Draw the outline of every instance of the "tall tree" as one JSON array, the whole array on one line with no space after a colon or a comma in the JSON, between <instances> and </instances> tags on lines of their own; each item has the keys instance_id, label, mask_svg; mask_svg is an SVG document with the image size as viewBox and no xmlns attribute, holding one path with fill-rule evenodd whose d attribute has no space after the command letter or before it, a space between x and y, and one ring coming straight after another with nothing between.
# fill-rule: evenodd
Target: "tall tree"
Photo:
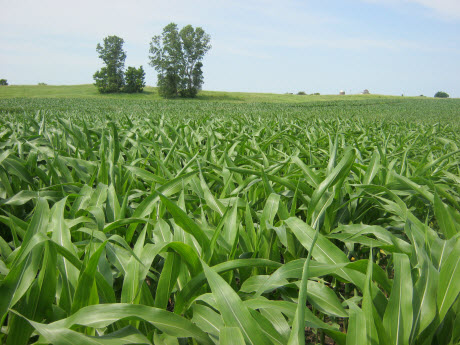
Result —
<instances>
[{"instance_id":1,"label":"tall tree","mask_svg":"<svg viewBox=\"0 0 460 345\"><path fill-rule=\"evenodd\" d=\"M103 45L97 44L96 50L99 54L99 58L103 60L106 66L94 74L95 84L102 93L118 92L124 87L124 65L126 57L126 53L123 49L124 40L117 36L109 36L103 39Z\"/></svg>"},{"instance_id":2,"label":"tall tree","mask_svg":"<svg viewBox=\"0 0 460 345\"><path fill-rule=\"evenodd\" d=\"M210 42L210 36L200 27L194 28L190 25L185 26L179 32L178 27L175 23L169 23L163 30L162 34L153 37L150 46L150 64L158 73L158 81L159 93L164 97L195 97L203 84L202 59L211 47Z\"/></svg>"}]
</instances>

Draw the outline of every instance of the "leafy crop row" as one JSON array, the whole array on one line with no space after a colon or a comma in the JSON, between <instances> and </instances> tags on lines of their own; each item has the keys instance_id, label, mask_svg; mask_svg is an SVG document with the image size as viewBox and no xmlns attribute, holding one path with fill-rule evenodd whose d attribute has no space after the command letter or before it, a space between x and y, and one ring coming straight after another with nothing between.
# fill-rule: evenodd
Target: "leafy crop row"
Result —
<instances>
[{"instance_id":1,"label":"leafy crop row","mask_svg":"<svg viewBox=\"0 0 460 345\"><path fill-rule=\"evenodd\" d=\"M444 103L439 118L415 101L400 103L351 102L302 105L236 104L195 102L169 103L63 100L3 100L0 127L0 297L1 338L7 344L284 344L325 343L331 339L338 344L457 344L460 340L460 177L458 111L454 103ZM423 115L422 122L416 114L419 109Z\"/></svg>"}]
</instances>

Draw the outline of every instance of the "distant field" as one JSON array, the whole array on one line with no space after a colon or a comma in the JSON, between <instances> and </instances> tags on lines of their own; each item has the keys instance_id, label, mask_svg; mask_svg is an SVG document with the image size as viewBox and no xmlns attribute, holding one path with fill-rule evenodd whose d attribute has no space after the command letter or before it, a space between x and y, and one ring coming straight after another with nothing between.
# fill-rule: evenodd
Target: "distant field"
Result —
<instances>
[{"instance_id":1,"label":"distant field","mask_svg":"<svg viewBox=\"0 0 460 345\"><path fill-rule=\"evenodd\" d=\"M166 100L159 97L155 88L148 88L145 94L135 94L99 95L91 84L81 86L10 86L0 89L0 114L34 114L38 111L45 113L75 118L76 122L91 115L92 121L98 121L102 118L110 117L115 114L138 115L143 113L152 116L166 115L173 118L226 116L230 117L253 116L292 118L344 118L342 119L357 117L365 121L379 120L424 123L441 123L460 128L460 99L444 99L364 95L350 96L310 96L212 92L204 91L197 99L180 99Z\"/></svg>"},{"instance_id":2,"label":"distant field","mask_svg":"<svg viewBox=\"0 0 460 345\"><path fill-rule=\"evenodd\" d=\"M30 85L13 85L5 87L0 87L0 98L27 97L41 98L45 97L72 98L93 98L110 99L114 98L121 99L135 99L152 100L161 99L157 91L157 87L146 87L142 94L121 94L103 95L99 94L95 86L89 84L85 85L57 86L48 85L46 86ZM314 101L333 100L352 100L375 99L385 99L400 98L402 97L375 95L347 95L343 96L335 95L309 95L305 96L297 95L258 93L225 92L213 91L202 91L197 98L198 100L217 101L254 102L280 102L297 103Z\"/></svg>"},{"instance_id":3,"label":"distant field","mask_svg":"<svg viewBox=\"0 0 460 345\"><path fill-rule=\"evenodd\" d=\"M460 109L460 100L369 96L307 96L206 92L194 100L162 100L151 87L142 95L98 95L92 86L14 86L0 89L0 343L8 345L47 344L151 344L198 345L389 344L457 345L460 340Z\"/></svg>"}]
</instances>

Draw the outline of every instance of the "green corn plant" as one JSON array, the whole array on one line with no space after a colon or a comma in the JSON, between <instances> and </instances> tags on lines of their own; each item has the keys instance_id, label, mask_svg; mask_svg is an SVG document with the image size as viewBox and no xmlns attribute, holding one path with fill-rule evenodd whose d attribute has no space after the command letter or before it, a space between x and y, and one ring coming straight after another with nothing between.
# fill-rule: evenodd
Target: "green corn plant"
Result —
<instances>
[{"instance_id":1,"label":"green corn plant","mask_svg":"<svg viewBox=\"0 0 460 345\"><path fill-rule=\"evenodd\" d=\"M6 344L239 344L321 344L454 345L460 342L460 165L458 100L370 99L343 101L317 101L297 104L150 100L145 99L0 99L0 311L0 340Z\"/></svg>"}]
</instances>

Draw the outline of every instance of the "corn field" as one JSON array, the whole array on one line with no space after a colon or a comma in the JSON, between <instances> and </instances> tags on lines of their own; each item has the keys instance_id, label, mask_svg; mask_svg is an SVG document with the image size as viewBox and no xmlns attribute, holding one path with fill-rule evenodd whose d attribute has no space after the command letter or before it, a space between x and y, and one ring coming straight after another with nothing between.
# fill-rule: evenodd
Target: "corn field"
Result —
<instances>
[{"instance_id":1,"label":"corn field","mask_svg":"<svg viewBox=\"0 0 460 345\"><path fill-rule=\"evenodd\" d=\"M286 345L315 344L449 345L460 344L460 104L458 100L345 101L298 104L269 104L217 103L202 101L139 101L54 99L5 99L0 102L0 340L7 345L38 344L125 344Z\"/></svg>"}]
</instances>

